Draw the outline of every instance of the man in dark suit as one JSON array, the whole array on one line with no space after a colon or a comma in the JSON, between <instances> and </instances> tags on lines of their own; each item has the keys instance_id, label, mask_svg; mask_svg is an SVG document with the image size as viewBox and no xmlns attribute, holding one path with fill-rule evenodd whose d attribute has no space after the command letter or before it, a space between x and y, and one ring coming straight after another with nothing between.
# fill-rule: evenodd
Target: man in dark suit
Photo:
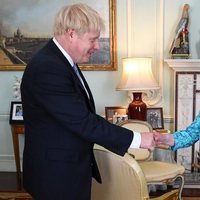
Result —
<instances>
[{"instance_id":1,"label":"man in dark suit","mask_svg":"<svg viewBox=\"0 0 200 200\"><path fill-rule=\"evenodd\" d=\"M136 133L108 122L103 118L95 113L95 107L93 98L88 85L84 77L76 63L88 62L92 53L99 49L99 39L101 30L104 28L103 20L96 11L84 4L76 4L62 8L55 18L54 31L54 38L34 56L27 66L23 75L21 88L24 121L25 125L25 145L23 157L23 182L25 190L31 194L35 200L90 200L91 186L91 182L92 176L101 183L101 178L95 160L93 153L93 144L96 143L120 155L124 155L129 147L154 148L153 133Z\"/></svg>"}]
</instances>

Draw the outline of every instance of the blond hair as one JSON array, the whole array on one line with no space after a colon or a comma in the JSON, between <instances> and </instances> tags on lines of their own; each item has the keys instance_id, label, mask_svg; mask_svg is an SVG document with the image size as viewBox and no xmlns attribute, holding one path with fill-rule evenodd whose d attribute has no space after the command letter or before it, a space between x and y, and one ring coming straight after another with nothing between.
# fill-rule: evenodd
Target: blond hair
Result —
<instances>
[{"instance_id":1,"label":"blond hair","mask_svg":"<svg viewBox=\"0 0 200 200\"><path fill-rule=\"evenodd\" d=\"M72 4L74 5L66 6L62 7L60 11L57 14L55 18L54 26L53 28L54 36L61 35L65 33L67 29L71 28L76 30L76 31L80 33L84 33L92 31L104 31L105 29L105 25L103 20L100 16L99 13L87 5L85 4Z\"/></svg>"}]
</instances>

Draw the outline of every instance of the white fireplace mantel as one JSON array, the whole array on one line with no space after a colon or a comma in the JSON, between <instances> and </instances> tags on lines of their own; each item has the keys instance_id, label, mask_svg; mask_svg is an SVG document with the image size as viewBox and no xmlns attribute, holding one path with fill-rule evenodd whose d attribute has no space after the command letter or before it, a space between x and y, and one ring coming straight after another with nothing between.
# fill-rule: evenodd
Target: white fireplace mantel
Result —
<instances>
[{"instance_id":1,"label":"white fireplace mantel","mask_svg":"<svg viewBox=\"0 0 200 200\"><path fill-rule=\"evenodd\" d=\"M174 92L175 92L174 96L175 106L174 110L175 116L174 124L175 126L175 130L185 130L188 125L191 124L195 117L199 113L200 107L200 59L165 59L164 62L168 64L168 66L174 70ZM200 148L200 142L197 142L192 146L185 148L178 149L176 153L176 157L177 163L183 165L187 169L188 173L192 173L194 169L193 170L192 164L197 164L197 152Z\"/></svg>"},{"instance_id":2,"label":"white fireplace mantel","mask_svg":"<svg viewBox=\"0 0 200 200\"><path fill-rule=\"evenodd\" d=\"M175 71L199 71L200 69L200 59L165 59L164 61Z\"/></svg>"}]
</instances>

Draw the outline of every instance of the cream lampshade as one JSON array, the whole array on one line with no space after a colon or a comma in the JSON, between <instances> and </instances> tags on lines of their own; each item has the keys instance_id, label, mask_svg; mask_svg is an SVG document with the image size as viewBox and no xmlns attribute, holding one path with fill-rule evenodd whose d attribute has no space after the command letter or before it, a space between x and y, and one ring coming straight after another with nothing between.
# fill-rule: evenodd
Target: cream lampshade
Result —
<instances>
[{"instance_id":1,"label":"cream lampshade","mask_svg":"<svg viewBox=\"0 0 200 200\"><path fill-rule=\"evenodd\" d=\"M123 70L121 80L118 86L117 85L117 90L123 90L132 91L133 93L133 100L129 105L128 110L128 114L130 119L137 119L141 120L146 121L146 110L147 106L146 105L142 100L142 91L159 89L159 87L153 75L151 67L152 59L153 58L126 58L122 59L123 66Z\"/></svg>"}]
</instances>

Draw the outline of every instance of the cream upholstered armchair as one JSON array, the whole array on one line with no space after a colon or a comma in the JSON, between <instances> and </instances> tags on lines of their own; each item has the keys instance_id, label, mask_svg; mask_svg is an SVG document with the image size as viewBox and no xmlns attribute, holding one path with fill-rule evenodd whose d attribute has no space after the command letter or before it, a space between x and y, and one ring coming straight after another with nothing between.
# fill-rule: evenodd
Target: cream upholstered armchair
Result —
<instances>
[{"instance_id":1,"label":"cream upholstered armchair","mask_svg":"<svg viewBox=\"0 0 200 200\"><path fill-rule=\"evenodd\" d=\"M159 197L153 198L149 197L148 189L146 179L141 167L135 159L131 155L127 154L123 157L117 155L113 153L106 150L100 149L94 149L94 154L101 174L102 180L102 184L97 183L93 178L92 187L91 199L94 200L147 200L151 199L154 200L178 200L178 190L176 189L166 193Z\"/></svg>"},{"instance_id":2,"label":"cream upholstered armchair","mask_svg":"<svg viewBox=\"0 0 200 200\"><path fill-rule=\"evenodd\" d=\"M181 199L181 195L184 184L184 178L183 174L185 170L184 167L175 163L171 163L162 161L156 161L152 159L153 157L151 153L148 150L144 149L131 149L131 147L128 151L129 154L135 157L135 158L138 162L143 172L146 179L147 184L150 185L156 185L169 184L173 183L176 179L180 179L179 193L178 198L180 200ZM141 132L151 132L152 128L150 124L144 121L136 120L128 120L121 122L119 125L134 131Z\"/></svg>"}]
</instances>

